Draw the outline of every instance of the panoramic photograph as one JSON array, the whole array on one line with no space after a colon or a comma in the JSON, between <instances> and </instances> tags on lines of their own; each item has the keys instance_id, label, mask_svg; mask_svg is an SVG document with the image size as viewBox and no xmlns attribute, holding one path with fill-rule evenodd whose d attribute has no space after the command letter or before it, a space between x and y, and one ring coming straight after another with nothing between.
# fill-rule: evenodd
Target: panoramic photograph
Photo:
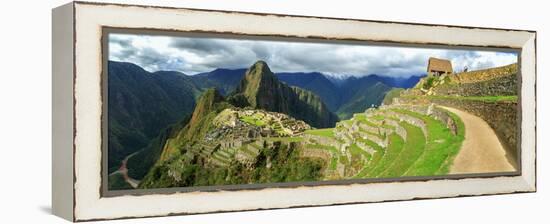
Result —
<instances>
[{"instance_id":1,"label":"panoramic photograph","mask_svg":"<svg viewBox=\"0 0 550 224\"><path fill-rule=\"evenodd\" d=\"M439 177L443 176L516 172L518 168L518 51L494 49L452 48L424 46L392 46L358 42L251 39L224 36L168 35L109 33L105 43L108 51L106 56L107 130L106 166L108 190L121 190L259 184L418 177Z\"/></svg>"}]
</instances>

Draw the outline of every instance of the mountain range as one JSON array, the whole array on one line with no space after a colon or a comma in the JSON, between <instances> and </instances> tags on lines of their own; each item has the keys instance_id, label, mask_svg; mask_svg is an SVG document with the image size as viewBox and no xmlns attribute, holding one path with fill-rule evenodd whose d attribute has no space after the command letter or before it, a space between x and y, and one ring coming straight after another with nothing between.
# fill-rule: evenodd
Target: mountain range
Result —
<instances>
[{"instance_id":1,"label":"mountain range","mask_svg":"<svg viewBox=\"0 0 550 224\"><path fill-rule=\"evenodd\" d=\"M420 77L416 76L406 79L371 75L363 77L353 77L335 81L319 72L305 73L273 73L265 62L257 62L248 69L217 69L210 72L190 76L179 72L167 71L148 72L136 65L124 62L108 61L109 77L108 81L109 91L109 159L108 164L109 172L116 170L121 161L127 156L137 153L128 159L129 175L137 179L142 178L161 154L160 148L165 144L166 139L183 127L192 122L199 96L211 88L216 88L216 95L222 96L223 101L235 106L255 108L283 113L304 121L314 127L331 127L339 119L349 118L352 114L380 104L388 91L395 87L412 87Z\"/></svg>"},{"instance_id":2,"label":"mountain range","mask_svg":"<svg viewBox=\"0 0 550 224\"><path fill-rule=\"evenodd\" d=\"M360 77L352 76L340 79L336 79L318 72L311 72L307 73L301 72L284 72L282 73L274 73L277 78L288 85L298 87L316 93L327 106L329 110L337 114L340 119L347 119L351 114L365 110L373 105L377 106L381 103L385 94L392 88L411 88L424 76L414 75L407 78L382 76L373 74ZM191 76L197 86L201 88L216 87L223 95L227 95L236 88L244 76L246 69L226 69L220 68L212 71Z\"/></svg>"}]
</instances>

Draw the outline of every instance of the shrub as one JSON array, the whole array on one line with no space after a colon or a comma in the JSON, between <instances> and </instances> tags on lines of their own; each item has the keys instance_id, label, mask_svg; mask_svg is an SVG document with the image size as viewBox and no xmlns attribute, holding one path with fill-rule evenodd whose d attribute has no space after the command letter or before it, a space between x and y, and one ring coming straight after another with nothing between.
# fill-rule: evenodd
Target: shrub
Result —
<instances>
[{"instance_id":1,"label":"shrub","mask_svg":"<svg viewBox=\"0 0 550 224\"><path fill-rule=\"evenodd\" d=\"M426 89L430 89L433 85L434 81L436 78L434 76L430 76L430 78L429 76L423 84L423 88Z\"/></svg>"}]
</instances>

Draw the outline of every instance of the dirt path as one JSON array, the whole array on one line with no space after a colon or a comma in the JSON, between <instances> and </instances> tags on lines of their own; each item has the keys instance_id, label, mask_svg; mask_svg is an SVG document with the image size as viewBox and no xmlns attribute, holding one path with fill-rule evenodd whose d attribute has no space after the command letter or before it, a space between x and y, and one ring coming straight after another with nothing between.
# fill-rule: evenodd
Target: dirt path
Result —
<instances>
[{"instance_id":1,"label":"dirt path","mask_svg":"<svg viewBox=\"0 0 550 224\"><path fill-rule=\"evenodd\" d=\"M474 115L454 108L439 106L450 111L460 117L465 126L465 139L459 152L455 158L450 170L450 174L477 173L502 172L515 171L514 165L510 163L506 156L506 152L492 128L482 119Z\"/></svg>"}]
</instances>

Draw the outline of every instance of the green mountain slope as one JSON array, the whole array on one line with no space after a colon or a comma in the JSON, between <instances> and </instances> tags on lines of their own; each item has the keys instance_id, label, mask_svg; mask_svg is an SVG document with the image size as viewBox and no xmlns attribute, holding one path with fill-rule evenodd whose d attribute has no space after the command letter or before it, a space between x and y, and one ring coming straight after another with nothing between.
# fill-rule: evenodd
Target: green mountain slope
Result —
<instances>
[{"instance_id":1,"label":"green mountain slope","mask_svg":"<svg viewBox=\"0 0 550 224\"><path fill-rule=\"evenodd\" d=\"M242 109L228 104L217 90L209 89L200 98L188 124L176 131L166 140L160 158L140 183L140 188L153 188L183 186L198 186L233 183L252 182L272 182L303 180L313 180L319 177L322 166L322 162L318 160L301 158L294 144L284 144L280 143L268 145L258 140L260 136L266 139L278 139L282 141L296 141L288 135L311 128L306 123L294 119L284 114L277 113L254 109ZM239 158L242 163L232 163L233 157Z\"/></svg>"},{"instance_id":2,"label":"green mountain slope","mask_svg":"<svg viewBox=\"0 0 550 224\"><path fill-rule=\"evenodd\" d=\"M247 69L227 69L219 68L212 71L191 76L190 77L193 81L195 85L201 89L215 88L224 96L229 94L233 92L240 82L244 75Z\"/></svg>"},{"instance_id":3,"label":"green mountain slope","mask_svg":"<svg viewBox=\"0 0 550 224\"><path fill-rule=\"evenodd\" d=\"M277 78L281 81L285 83L290 86L294 86L314 93L321 98L321 99L327 106L329 110L333 112L337 110L341 105L342 101L341 97L341 93L345 91L345 89L338 86L321 73L317 72L304 73L298 72L294 72L292 73L276 73Z\"/></svg>"},{"instance_id":4,"label":"green mountain slope","mask_svg":"<svg viewBox=\"0 0 550 224\"><path fill-rule=\"evenodd\" d=\"M375 82L377 83L364 85L358 88L349 96L349 100L339 108L337 112L338 116L342 119L349 119L353 114L362 112L369 108L373 106L377 106L381 104L385 97L387 92L391 90L391 88L380 82Z\"/></svg>"},{"instance_id":5,"label":"green mountain slope","mask_svg":"<svg viewBox=\"0 0 550 224\"><path fill-rule=\"evenodd\" d=\"M176 122L192 112L195 104L195 98L199 92L188 77L182 74L162 74L150 73L131 63L109 61L108 68L108 101L109 105L108 118L109 125L108 130L108 142L109 148L108 165L110 173L117 169L124 157L142 149L148 145L150 141L159 135L159 131Z\"/></svg>"}]
</instances>

